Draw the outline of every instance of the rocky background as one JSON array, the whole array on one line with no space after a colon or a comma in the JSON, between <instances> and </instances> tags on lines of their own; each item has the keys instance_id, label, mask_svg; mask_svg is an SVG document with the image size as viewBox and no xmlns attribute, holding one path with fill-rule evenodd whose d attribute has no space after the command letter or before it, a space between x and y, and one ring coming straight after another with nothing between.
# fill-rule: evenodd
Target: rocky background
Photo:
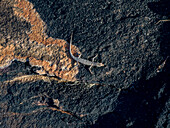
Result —
<instances>
[{"instance_id":1,"label":"rocky background","mask_svg":"<svg viewBox=\"0 0 170 128\"><path fill-rule=\"evenodd\" d=\"M43 75L36 72L40 66L32 65L29 60L31 55L23 58L24 54L21 55L23 61L14 60L9 64L0 69L0 127L4 128L15 127L49 127L53 128L58 127L88 127L92 128L109 127L119 128L130 127L139 128L166 127L170 127L169 116L170 103L169 94L170 63L170 21L162 21L170 18L170 2L167 0L163 0L159 2L154 0L133 1L99 0L90 0L86 1L80 0L29 0L28 3L33 5L32 11L42 19L42 31L38 29L41 25L33 29L34 23L25 17L17 17L13 8L17 0L12 1L6 0L1 0L0 3L0 51L0 64L6 60L12 60L10 55L14 52L7 49L8 45L11 40L34 40L38 43L45 41L38 38L34 32L41 32L54 39L62 39L69 42L71 33L73 32L73 43L81 53L83 58L90 60L97 54L95 61L104 63L105 67L92 67L93 74L89 73L88 66L80 64L76 67L79 71L75 73L76 77L76 81L63 81L59 78L55 76ZM27 48L24 43L23 49L19 48L20 52L15 52L15 57L23 52L27 54L27 49L35 47L35 43ZM22 8L16 11L22 13ZM68 50L65 51L66 55L69 55Z\"/></svg>"}]
</instances>

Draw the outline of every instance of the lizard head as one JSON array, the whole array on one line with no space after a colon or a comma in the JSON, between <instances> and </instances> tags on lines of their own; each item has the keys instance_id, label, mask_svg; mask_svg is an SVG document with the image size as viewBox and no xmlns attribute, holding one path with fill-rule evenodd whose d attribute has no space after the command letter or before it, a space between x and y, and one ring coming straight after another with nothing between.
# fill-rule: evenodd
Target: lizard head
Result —
<instances>
[{"instance_id":1,"label":"lizard head","mask_svg":"<svg viewBox=\"0 0 170 128\"><path fill-rule=\"evenodd\" d=\"M97 63L96 66L99 67L101 67L105 65L101 63Z\"/></svg>"}]
</instances>

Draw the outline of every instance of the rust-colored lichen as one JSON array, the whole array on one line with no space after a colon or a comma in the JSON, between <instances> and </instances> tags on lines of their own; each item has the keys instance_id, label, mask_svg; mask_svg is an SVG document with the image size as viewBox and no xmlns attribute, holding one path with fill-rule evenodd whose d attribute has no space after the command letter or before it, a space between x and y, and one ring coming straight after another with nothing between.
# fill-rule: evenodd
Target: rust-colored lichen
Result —
<instances>
[{"instance_id":1,"label":"rust-colored lichen","mask_svg":"<svg viewBox=\"0 0 170 128\"><path fill-rule=\"evenodd\" d=\"M46 25L40 17L40 16L33 7L33 4L26 0L14 0L13 5L13 9L14 15L18 17L20 20L28 22L31 26L29 33L27 30L27 37L26 37L22 39L15 40L17 39L8 39L8 41L5 41L7 37L3 37L0 42L0 68L3 68L9 66L14 59L24 62L28 59L30 64L30 65L35 66L41 67L41 69L37 71L40 74L47 74L51 76L56 76L68 81L75 81L76 79L75 75L76 76L78 72L78 67L75 67L76 63L73 63L73 61L69 54L68 49L69 45L68 44L65 40L59 39L55 39L51 37L50 37L45 33ZM72 52L73 54L77 52L79 52L75 46L72 46L73 51ZM3 44L7 44L4 47Z\"/></svg>"}]
</instances>

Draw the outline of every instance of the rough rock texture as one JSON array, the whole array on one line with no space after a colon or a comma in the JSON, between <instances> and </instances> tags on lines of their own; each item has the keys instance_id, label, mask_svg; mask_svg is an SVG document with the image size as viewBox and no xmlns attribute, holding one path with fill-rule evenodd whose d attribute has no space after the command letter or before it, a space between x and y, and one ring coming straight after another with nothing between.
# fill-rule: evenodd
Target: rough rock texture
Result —
<instances>
[{"instance_id":1,"label":"rough rock texture","mask_svg":"<svg viewBox=\"0 0 170 128\"><path fill-rule=\"evenodd\" d=\"M12 1L4 0L1 3L1 31L0 36L1 40L0 45L0 69L9 66L15 58L16 60L24 62L29 61L30 65L35 66L41 67L41 70L37 71L37 73L42 74L47 74L51 76L56 76L63 79L70 81L76 81L75 75L76 76L78 72L78 67L75 67L76 63L73 66L68 50L68 43L64 40L59 39L55 39L46 35L45 30L45 24L42 20L39 15L33 7L33 6L29 1L23 0L16 0ZM17 32L17 36L15 31L16 27L18 29ZM11 32L8 32L7 28L11 30ZM73 47L75 53L75 47ZM22 23L20 26L20 22Z\"/></svg>"},{"instance_id":2,"label":"rough rock texture","mask_svg":"<svg viewBox=\"0 0 170 128\"><path fill-rule=\"evenodd\" d=\"M170 57L170 21L164 22L158 20L170 18L170 9L168 0L157 2L153 0L145 0L141 1L137 0L128 2L124 1L102 0L98 1L94 0L85 1L81 0L74 0L70 1L66 0L17 0L13 1L5 0L0 0L0 68L0 86L0 127L93 127L112 127L117 128L132 127L136 128L153 127L170 127L169 118L170 101L169 96ZM91 59L97 54L96 61L104 63L106 67L92 67L94 74L90 74L87 67L81 64L77 65L70 56L68 50L68 42L72 31L74 31L73 44L78 47L73 46L73 51L74 55L82 53L82 58ZM43 73L48 75L43 77Z\"/></svg>"}]
</instances>

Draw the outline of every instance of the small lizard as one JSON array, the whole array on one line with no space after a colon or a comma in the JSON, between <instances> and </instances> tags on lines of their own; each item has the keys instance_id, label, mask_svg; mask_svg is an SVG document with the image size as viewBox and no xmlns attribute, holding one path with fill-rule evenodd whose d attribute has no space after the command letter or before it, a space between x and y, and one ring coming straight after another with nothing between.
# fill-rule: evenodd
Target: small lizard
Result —
<instances>
[{"instance_id":1,"label":"small lizard","mask_svg":"<svg viewBox=\"0 0 170 128\"><path fill-rule=\"evenodd\" d=\"M94 59L98 56L96 56L91 60L93 61L91 61L84 59L80 58L80 55L79 57L75 57L72 53L71 50L72 40L73 32L71 35L70 46L69 51L71 56L74 60L83 64L86 65L90 66L89 69L90 73L93 74L91 70L91 69L93 66L100 67L104 66L104 64L100 63L98 63L94 62Z\"/></svg>"}]
</instances>

